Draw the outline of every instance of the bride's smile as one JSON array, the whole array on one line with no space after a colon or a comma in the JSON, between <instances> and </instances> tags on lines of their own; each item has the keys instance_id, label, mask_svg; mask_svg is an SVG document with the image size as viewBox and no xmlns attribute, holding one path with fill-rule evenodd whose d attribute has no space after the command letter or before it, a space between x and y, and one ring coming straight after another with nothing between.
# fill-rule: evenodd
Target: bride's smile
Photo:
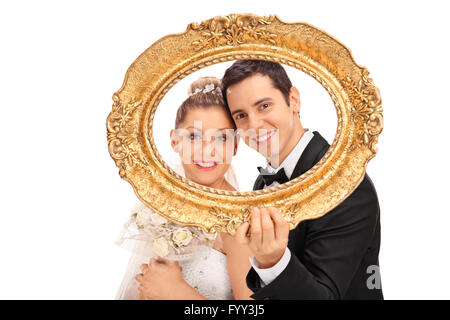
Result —
<instances>
[{"instance_id":1,"label":"bride's smile","mask_svg":"<svg viewBox=\"0 0 450 320\"><path fill-rule=\"evenodd\" d=\"M195 166L199 169L202 170L211 170L215 169L218 165L218 163L214 161L194 161Z\"/></svg>"}]
</instances>

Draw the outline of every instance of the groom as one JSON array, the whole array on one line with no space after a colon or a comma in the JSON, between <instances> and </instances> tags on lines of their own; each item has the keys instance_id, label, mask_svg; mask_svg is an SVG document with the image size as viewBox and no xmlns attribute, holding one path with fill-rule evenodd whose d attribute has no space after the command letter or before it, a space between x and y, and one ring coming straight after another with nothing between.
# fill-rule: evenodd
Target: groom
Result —
<instances>
[{"instance_id":1,"label":"groom","mask_svg":"<svg viewBox=\"0 0 450 320\"><path fill-rule=\"evenodd\" d=\"M253 299L383 299L378 264L380 241L380 211L376 191L370 178L365 174L364 179L350 196L338 206L320 218L301 222L295 229L289 231L288 225L276 208L253 209L249 223L242 224L236 231L236 237L240 242L248 245L254 256L251 261L252 267L246 277L247 286L253 291ZM239 60L227 69L222 81L224 96L238 131L255 133L245 135L244 142L254 146L268 161L267 168L258 168L260 172L253 189L257 190L275 186L296 178L314 166L323 156L329 147L327 141L316 131L312 132L302 126L299 115L300 99L298 90L293 86L281 64L266 61L252 60ZM250 237L245 236L250 228Z\"/></svg>"}]
</instances>

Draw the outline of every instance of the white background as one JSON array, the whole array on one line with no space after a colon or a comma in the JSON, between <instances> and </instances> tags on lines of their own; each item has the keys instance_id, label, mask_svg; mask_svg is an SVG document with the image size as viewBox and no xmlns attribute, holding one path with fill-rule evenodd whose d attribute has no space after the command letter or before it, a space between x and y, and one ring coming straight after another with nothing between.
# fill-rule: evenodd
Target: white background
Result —
<instances>
[{"instance_id":1,"label":"white background","mask_svg":"<svg viewBox=\"0 0 450 320\"><path fill-rule=\"evenodd\" d=\"M168 1L141 1L13 2L0 4L0 62L1 118L0 131L2 144L0 162L0 299L113 299L120 283L127 263L128 253L113 244L136 198L130 185L119 177L117 169L107 150L106 135L106 118L111 110L113 93L119 89L129 66L151 44L167 34L183 32L188 24L220 15L251 12L261 15L276 14L286 22L306 22L327 32L351 49L357 63L367 67L382 96L385 121L385 128L380 138L378 155L369 163L368 172L375 184L380 199L382 232L380 264L385 299L449 299L449 251L448 166L449 66L448 31L450 27L444 1L408 1L365 3L358 1L234 1L176 2Z\"/></svg>"}]
</instances>

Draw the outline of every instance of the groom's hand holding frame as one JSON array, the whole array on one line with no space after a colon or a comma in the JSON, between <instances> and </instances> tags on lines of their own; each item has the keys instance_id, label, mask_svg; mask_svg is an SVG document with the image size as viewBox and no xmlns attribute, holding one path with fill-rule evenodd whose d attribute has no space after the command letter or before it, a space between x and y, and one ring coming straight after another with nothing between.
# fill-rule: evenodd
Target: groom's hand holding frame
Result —
<instances>
[{"instance_id":1,"label":"groom's hand holding frame","mask_svg":"<svg viewBox=\"0 0 450 320\"><path fill-rule=\"evenodd\" d=\"M248 245L260 267L263 269L272 267L280 261L284 254L288 243L289 229L289 225L282 216L278 209L271 207L267 209L263 208L259 209L254 207L252 210L250 224L247 222L243 223L236 231L236 239L242 244ZM246 236L250 228L250 237Z\"/></svg>"}]
</instances>

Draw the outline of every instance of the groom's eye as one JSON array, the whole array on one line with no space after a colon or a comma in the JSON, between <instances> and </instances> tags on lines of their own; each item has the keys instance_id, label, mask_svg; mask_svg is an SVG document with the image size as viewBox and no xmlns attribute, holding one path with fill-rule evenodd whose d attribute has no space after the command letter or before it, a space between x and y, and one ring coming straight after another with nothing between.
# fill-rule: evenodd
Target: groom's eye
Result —
<instances>
[{"instance_id":1,"label":"groom's eye","mask_svg":"<svg viewBox=\"0 0 450 320\"><path fill-rule=\"evenodd\" d=\"M266 103L261 105L261 109L263 109L263 110L269 107L269 105L270 104Z\"/></svg>"}]
</instances>

